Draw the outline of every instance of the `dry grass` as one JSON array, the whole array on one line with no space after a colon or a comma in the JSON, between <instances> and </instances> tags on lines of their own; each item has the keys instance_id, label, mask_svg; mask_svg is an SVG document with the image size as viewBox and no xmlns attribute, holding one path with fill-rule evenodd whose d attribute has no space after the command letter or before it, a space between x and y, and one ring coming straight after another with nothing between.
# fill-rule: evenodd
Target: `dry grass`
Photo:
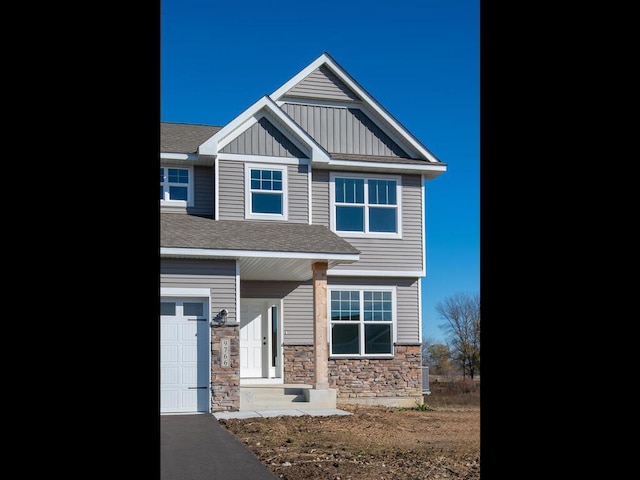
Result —
<instances>
[{"instance_id":1,"label":"dry grass","mask_svg":"<svg viewBox=\"0 0 640 480\"><path fill-rule=\"evenodd\" d=\"M424 397L428 409L421 411L418 406L409 408L372 407L345 405L337 407L353 412L352 416L302 417L290 416L244 419L230 419L221 423L235 435L281 480L382 480L422 480L456 478L467 480L480 480L480 412L479 405L480 393L479 382L435 378L430 381L431 394Z\"/></svg>"},{"instance_id":2,"label":"dry grass","mask_svg":"<svg viewBox=\"0 0 640 480\"><path fill-rule=\"evenodd\" d=\"M447 408L467 406L480 408L480 381L475 379L472 381L468 379L463 380L459 378L445 377L436 377L434 376L430 378L430 395L424 395L424 401L430 408Z\"/></svg>"}]
</instances>

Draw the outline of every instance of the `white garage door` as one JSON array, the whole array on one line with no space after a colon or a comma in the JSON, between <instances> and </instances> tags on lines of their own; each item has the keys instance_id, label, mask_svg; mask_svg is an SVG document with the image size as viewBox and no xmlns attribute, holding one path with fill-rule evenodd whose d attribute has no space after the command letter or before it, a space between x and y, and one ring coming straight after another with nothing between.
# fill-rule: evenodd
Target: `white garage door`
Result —
<instances>
[{"instance_id":1,"label":"white garage door","mask_svg":"<svg viewBox=\"0 0 640 480\"><path fill-rule=\"evenodd\" d=\"M194 299L162 298L161 303L160 330L160 413L185 413L208 412L209 386L208 366L209 362L208 348L210 341L210 330L205 300Z\"/></svg>"}]
</instances>

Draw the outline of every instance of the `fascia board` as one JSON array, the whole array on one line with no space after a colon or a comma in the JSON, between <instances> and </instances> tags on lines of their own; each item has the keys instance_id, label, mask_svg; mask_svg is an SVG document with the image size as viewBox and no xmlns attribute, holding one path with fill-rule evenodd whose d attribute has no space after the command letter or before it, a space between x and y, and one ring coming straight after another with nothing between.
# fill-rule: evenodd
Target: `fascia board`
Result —
<instances>
[{"instance_id":1,"label":"fascia board","mask_svg":"<svg viewBox=\"0 0 640 480\"><path fill-rule=\"evenodd\" d=\"M247 258L269 258L323 260L334 260L346 262L357 262L360 258L360 254L318 253L292 252L270 251L238 250L212 249L193 248L171 247L160 247L160 256L169 256L176 255L180 256L203 257L228 258L234 259Z\"/></svg>"},{"instance_id":2,"label":"fascia board","mask_svg":"<svg viewBox=\"0 0 640 480\"><path fill-rule=\"evenodd\" d=\"M398 131L406 141L429 161L436 163L441 163L432 153L407 130L381 105L354 79L326 53L323 54L306 67L285 84L269 96L275 101L279 100L283 95L317 68L324 65L330 69L333 73L359 96L364 102L368 106L385 121Z\"/></svg>"},{"instance_id":3,"label":"fascia board","mask_svg":"<svg viewBox=\"0 0 640 480\"><path fill-rule=\"evenodd\" d=\"M388 171L395 171L399 173L407 173L430 174L434 177L447 171L447 165L443 164L433 165L426 164L425 166L413 164L389 163L374 163L362 161L348 160L341 160L331 159L327 166L328 168L335 167L340 167L359 171L374 170L376 169Z\"/></svg>"}]
</instances>

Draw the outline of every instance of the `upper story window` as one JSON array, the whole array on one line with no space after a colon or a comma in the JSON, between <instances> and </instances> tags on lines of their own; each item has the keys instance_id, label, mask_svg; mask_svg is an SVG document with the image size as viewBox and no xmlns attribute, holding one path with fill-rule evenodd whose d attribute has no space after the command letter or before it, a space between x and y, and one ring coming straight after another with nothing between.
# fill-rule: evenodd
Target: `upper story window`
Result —
<instances>
[{"instance_id":1,"label":"upper story window","mask_svg":"<svg viewBox=\"0 0 640 480\"><path fill-rule=\"evenodd\" d=\"M287 220L288 213L287 178L287 170L286 166L260 165L253 165L247 164L245 167L245 218L256 219Z\"/></svg>"},{"instance_id":2,"label":"upper story window","mask_svg":"<svg viewBox=\"0 0 640 480\"><path fill-rule=\"evenodd\" d=\"M160 203L193 206L193 171L189 168L167 167L160 167Z\"/></svg>"},{"instance_id":3,"label":"upper story window","mask_svg":"<svg viewBox=\"0 0 640 480\"><path fill-rule=\"evenodd\" d=\"M334 173L331 177L331 217L332 230L344 236L360 236L390 238L400 238L401 234L400 178L395 176L360 176Z\"/></svg>"},{"instance_id":4,"label":"upper story window","mask_svg":"<svg viewBox=\"0 0 640 480\"><path fill-rule=\"evenodd\" d=\"M393 355L393 348L395 324L395 289L387 287L374 288L368 287L363 288L353 287L330 287L329 291L330 299L330 355L335 356L388 356Z\"/></svg>"}]
</instances>

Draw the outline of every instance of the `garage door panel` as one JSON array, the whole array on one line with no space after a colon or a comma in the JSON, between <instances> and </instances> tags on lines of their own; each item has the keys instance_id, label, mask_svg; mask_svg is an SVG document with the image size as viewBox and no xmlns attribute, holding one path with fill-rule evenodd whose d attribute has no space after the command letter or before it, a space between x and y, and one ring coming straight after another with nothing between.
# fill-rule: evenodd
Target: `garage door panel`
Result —
<instances>
[{"instance_id":1,"label":"garage door panel","mask_svg":"<svg viewBox=\"0 0 640 480\"><path fill-rule=\"evenodd\" d=\"M161 390L160 395L161 406L163 406L166 411L171 411L179 407L179 390Z\"/></svg>"},{"instance_id":2,"label":"garage door panel","mask_svg":"<svg viewBox=\"0 0 640 480\"><path fill-rule=\"evenodd\" d=\"M190 321L181 325L182 340L189 341L189 340L194 341L196 340L197 330L197 321Z\"/></svg>"},{"instance_id":3,"label":"garage door panel","mask_svg":"<svg viewBox=\"0 0 640 480\"><path fill-rule=\"evenodd\" d=\"M161 341L174 341L178 340L178 325L175 323L167 323L175 320L164 318L163 316L161 324L160 335Z\"/></svg>"},{"instance_id":4,"label":"garage door panel","mask_svg":"<svg viewBox=\"0 0 640 480\"><path fill-rule=\"evenodd\" d=\"M185 300L177 299L173 301L162 301L160 321L160 411L166 413L175 412L192 413L209 411L209 355L210 331L208 318L197 314L207 312L207 301ZM167 314L173 311L173 315Z\"/></svg>"},{"instance_id":5,"label":"garage door panel","mask_svg":"<svg viewBox=\"0 0 640 480\"><path fill-rule=\"evenodd\" d=\"M196 345L183 345L182 349L181 362L197 362L198 356L198 349Z\"/></svg>"},{"instance_id":6,"label":"garage door panel","mask_svg":"<svg viewBox=\"0 0 640 480\"><path fill-rule=\"evenodd\" d=\"M175 367L161 367L161 378L160 380L162 384L167 386L170 385L177 385L179 381L179 369Z\"/></svg>"},{"instance_id":7,"label":"garage door panel","mask_svg":"<svg viewBox=\"0 0 640 480\"><path fill-rule=\"evenodd\" d=\"M170 363L177 362L179 356L178 351L179 353L179 347L175 345L161 345L161 363Z\"/></svg>"},{"instance_id":8,"label":"garage door panel","mask_svg":"<svg viewBox=\"0 0 640 480\"><path fill-rule=\"evenodd\" d=\"M181 395L182 405L185 409L193 411L197 411L198 407L198 394L199 390L188 390L184 391L181 391Z\"/></svg>"},{"instance_id":9,"label":"garage door panel","mask_svg":"<svg viewBox=\"0 0 640 480\"><path fill-rule=\"evenodd\" d=\"M198 377L198 370L196 366L192 367L181 367L182 377L182 382L192 387L197 387Z\"/></svg>"}]
</instances>

